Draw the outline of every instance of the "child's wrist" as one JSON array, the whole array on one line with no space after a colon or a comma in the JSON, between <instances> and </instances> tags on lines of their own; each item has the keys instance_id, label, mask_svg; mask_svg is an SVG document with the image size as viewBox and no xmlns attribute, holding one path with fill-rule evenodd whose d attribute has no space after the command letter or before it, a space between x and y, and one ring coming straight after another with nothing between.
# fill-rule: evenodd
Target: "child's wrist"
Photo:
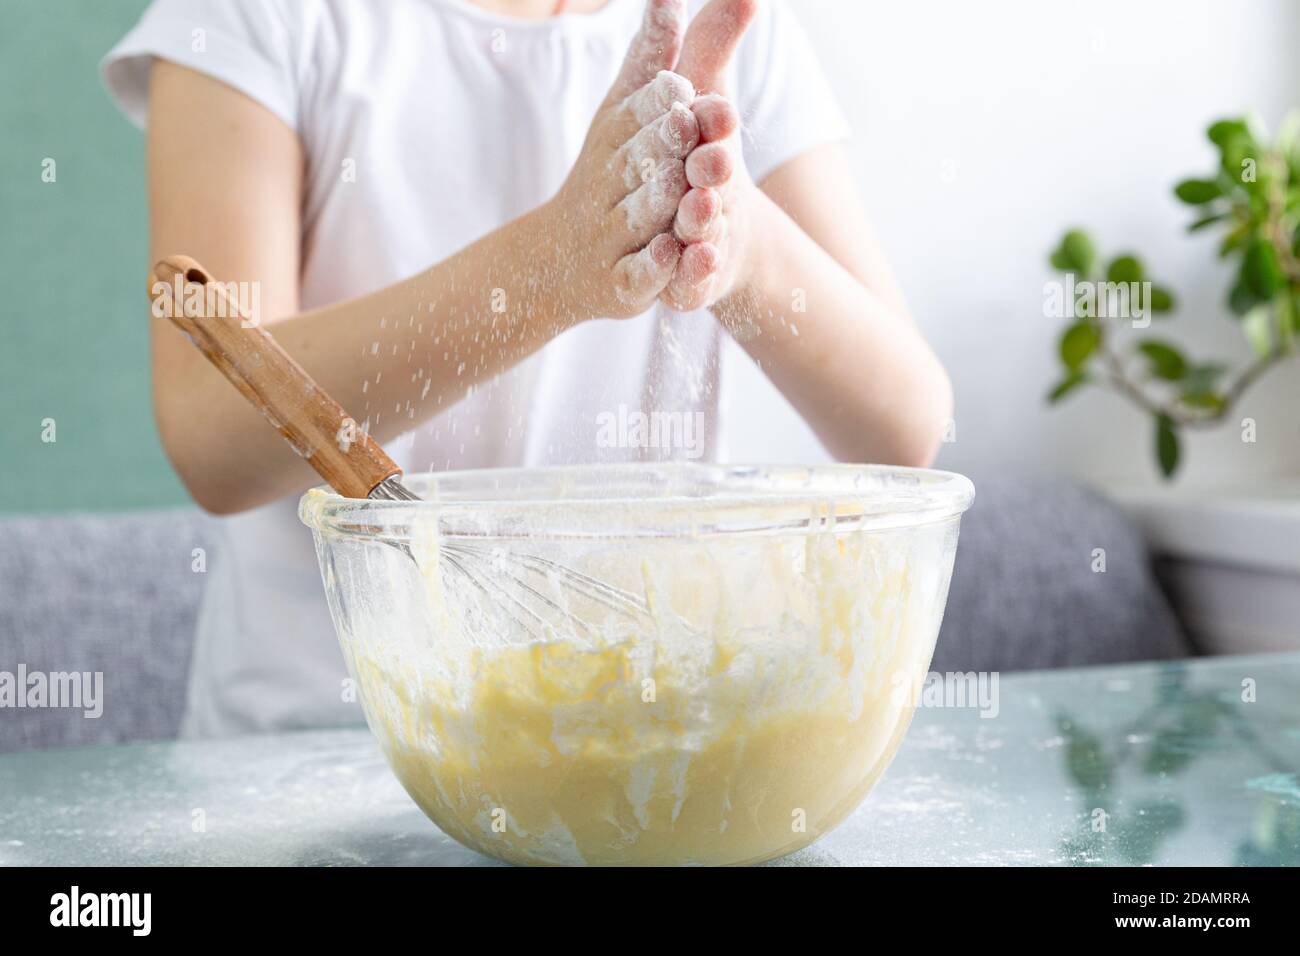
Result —
<instances>
[{"instance_id":1,"label":"child's wrist","mask_svg":"<svg viewBox=\"0 0 1300 956\"><path fill-rule=\"evenodd\" d=\"M557 333L594 317L585 306L579 293L583 285L578 276L578 264L582 261L583 253L569 238L570 229L565 215L553 198L518 221L522 231L520 240L525 256L524 274L534 300L535 312L547 317L557 325Z\"/></svg>"},{"instance_id":2,"label":"child's wrist","mask_svg":"<svg viewBox=\"0 0 1300 956\"><path fill-rule=\"evenodd\" d=\"M761 294L764 277L770 274L767 264L772 250L779 245L783 224L779 209L766 194L752 184L747 184L745 223L745 233L739 244L735 279L720 305L729 300L736 302L746 302Z\"/></svg>"}]
</instances>

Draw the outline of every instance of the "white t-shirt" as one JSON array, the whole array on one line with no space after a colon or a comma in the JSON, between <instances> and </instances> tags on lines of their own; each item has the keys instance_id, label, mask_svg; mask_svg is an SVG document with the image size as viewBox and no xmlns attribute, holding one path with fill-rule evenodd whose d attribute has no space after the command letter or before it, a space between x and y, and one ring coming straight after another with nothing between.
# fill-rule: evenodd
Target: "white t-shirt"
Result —
<instances>
[{"instance_id":1,"label":"white t-shirt","mask_svg":"<svg viewBox=\"0 0 1300 956\"><path fill-rule=\"evenodd\" d=\"M530 20L499 15L460 0L154 0L136 27L104 58L105 82L129 118L144 126L151 59L161 57L217 78L266 107L298 133L306 155L301 303L304 310L365 293L417 273L554 195L578 154L592 117L612 82L643 14L643 0L612 0L596 12ZM707 312L679 315L657 308L629 321L597 320L567 331L517 368L473 390L458 404L392 442L386 450L408 471L664 457L659 450L611 447L597 439L601 412L662 410L703 416L705 443L673 454L717 460L724 455L718 409L723 366L746 359ZM296 518L296 497L222 520L200 615L183 734L207 736L360 722L360 708L344 699L345 668L333 634L309 532ZM732 63L732 90L742 115L744 159L755 181L810 147L847 137L848 128L802 31L781 0L766 0ZM348 411L361 420L399 411L365 407Z\"/></svg>"}]
</instances>

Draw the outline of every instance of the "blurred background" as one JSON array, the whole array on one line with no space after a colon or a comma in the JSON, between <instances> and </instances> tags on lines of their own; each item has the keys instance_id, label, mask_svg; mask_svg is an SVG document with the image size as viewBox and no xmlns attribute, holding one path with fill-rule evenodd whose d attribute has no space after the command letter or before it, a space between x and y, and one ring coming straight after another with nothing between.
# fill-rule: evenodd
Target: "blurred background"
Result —
<instances>
[{"instance_id":1,"label":"blurred background","mask_svg":"<svg viewBox=\"0 0 1300 956\"><path fill-rule=\"evenodd\" d=\"M1179 305L1174 333L1190 352L1245 363L1251 354L1225 304L1233 273L1215 255L1218 236L1185 234L1196 214L1172 195L1175 182L1213 171L1218 157L1204 130L1214 119L1254 111L1273 132L1286 112L1300 104L1300 5L1283 0L1243 4L1222 0L1069 3L1025 0L978 5L929 0L899 4L801 0L793 5L815 43L856 132L852 150L865 200L916 316L953 377L956 393L956 440L945 447L938 464L979 478L1012 470L1038 474L1060 472L1102 483L1156 483L1151 422L1118 398L1098 392L1081 393L1053 409L1042 398L1059 377L1056 344L1063 323L1043 316L1043 283L1054 277L1045 260L1066 229L1077 224L1091 231L1104 253L1136 249L1154 276L1177 293ZM1248 393L1239 413L1258 422L1258 442L1248 445L1232 427L1187 437L1179 485L1229 489L1300 476L1300 372L1293 366L1276 370ZM760 449L770 428L764 427L741 452ZM784 434L794 443L798 420L783 416Z\"/></svg>"}]
</instances>

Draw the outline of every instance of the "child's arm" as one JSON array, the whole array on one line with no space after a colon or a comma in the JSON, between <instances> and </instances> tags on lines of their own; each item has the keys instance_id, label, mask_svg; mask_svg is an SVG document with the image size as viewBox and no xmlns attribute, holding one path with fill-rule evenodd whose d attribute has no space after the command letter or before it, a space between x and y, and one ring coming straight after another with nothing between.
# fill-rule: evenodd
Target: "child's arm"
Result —
<instances>
[{"instance_id":1,"label":"child's arm","mask_svg":"<svg viewBox=\"0 0 1300 956\"><path fill-rule=\"evenodd\" d=\"M194 256L220 281L255 281L260 285L260 316L278 340L346 409L369 420L371 434L385 441L454 403L472 384L490 379L577 322L597 316L633 316L650 306L673 274L685 245L671 235L672 222L687 187L683 161L699 140L689 83L663 71L675 64L684 30L681 0L653 0L617 83L601 108L568 181L553 200L408 280L363 297L303 313L297 300L303 156L295 134L270 112L220 82L166 62L156 63L152 79L148 144L153 259L176 253ZM155 411L165 449L194 498L208 510L226 513L253 507L314 484L315 476L168 321L155 317L152 332Z\"/></svg>"},{"instance_id":2,"label":"child's arm","mask_svg":"<svg viewBox=\"0 0 1300 956\"><path fill-rule=\"evenodd\" d=\"M952 410L952 391L946 372L912 322L889 274L852 196L853 185L838 147L827 147L804 155L776 170L744 203L748 236L732 245L740 264L733 289L713 307L716 314L818 434L826 448L840 460L927 466L933 461Z\"/></svg>"},{"instance_id":3,"label":"child's arm","mask_svg":"<svg viewBox=\"0 0 1300 956\"><path fill-rule=\"evenodd\" d=\"M737 135L730 129L693 153L685 164L693 193L707 193L700 203L719 210L705 223L691 223L692 258L710 267L687 275L687 256L662 296L669 306L683 311L708 305L809 423L830 452L840 459L926 466L932 461L952 411L952 390L944 370L912 322L888 268L868 229L842 149L833 146L811 151L776 169L758 188L743 170ZM692 22L677 69L702 92L693 105L702 130L710 128L709 113L722 108L723 38L735 19L752 17L754 0L713 0ZM719 189L700 189L702 172L732 166L736 171ZM678 235L691 209L688 196L678 217Z\"/></svg>"}]
</instances>

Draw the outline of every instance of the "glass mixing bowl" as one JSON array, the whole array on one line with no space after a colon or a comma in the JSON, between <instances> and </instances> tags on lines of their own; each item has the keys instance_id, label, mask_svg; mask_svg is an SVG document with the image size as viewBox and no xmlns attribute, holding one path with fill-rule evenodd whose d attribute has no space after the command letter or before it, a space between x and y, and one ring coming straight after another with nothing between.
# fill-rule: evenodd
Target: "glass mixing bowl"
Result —
<instances>
[{"instance_id":1,"label":"glass mixing bowl","mask_svg":"<svg viewBox=\"0 0 1300 956\"><path fill-rule=\"evenodd\" d=\"M970 481L954 473L876 466L774 467L640 464L407 475L404 481L424 502L354 500L316 489L301 499L300 516L313 532L332 616L369 724L396 775L418 805L443 831L471 848L508 861L533 864L738 864L772 859L816 840L856 808L890 762L904 734L928 668L947 595L961 515L974 497Z\"/></svg>"}]
</instances>

